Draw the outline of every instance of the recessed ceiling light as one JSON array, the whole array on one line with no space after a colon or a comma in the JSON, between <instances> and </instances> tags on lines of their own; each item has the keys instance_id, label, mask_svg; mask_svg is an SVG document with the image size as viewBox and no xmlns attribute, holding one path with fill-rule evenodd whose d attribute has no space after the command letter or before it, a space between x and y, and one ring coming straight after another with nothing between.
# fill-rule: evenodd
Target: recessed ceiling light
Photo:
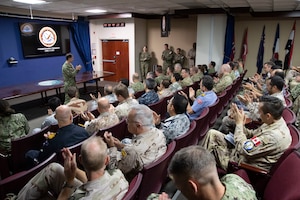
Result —
<instances>
[{"instance_id":1,"label":"recessed ceiling light","mask_svg":"<svg viewBox=\"0 0 300 200\"><path fill-rule=\"evenodd\" d=\"M89 9L91 10L86 10L86 12L93 13L106 13L107 11L106 10L96 9Z\"/></svg>"},{"instance_id":2,"label":"recessed ceiling light","mask_svg":"<svg viewBox=\"0 0 300 200\"><path fill-rule=\"evenodd\" d=\"M21 3L32 4L41 4L48 3L46 1L42 0L14 0L12 1Z\"/></svg>"}]
</instances>

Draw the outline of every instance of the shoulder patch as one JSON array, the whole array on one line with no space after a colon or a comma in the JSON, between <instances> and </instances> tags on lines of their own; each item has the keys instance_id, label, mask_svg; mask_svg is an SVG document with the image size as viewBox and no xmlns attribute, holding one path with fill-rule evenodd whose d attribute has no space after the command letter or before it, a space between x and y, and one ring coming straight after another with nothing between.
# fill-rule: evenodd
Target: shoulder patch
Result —
<instances>
[{"instance_id":1,"label":"shoulder patch","mask_svg":"<svg viewBox=\"0 0 300 200\"><path fill-rule=\"evenodd\" d=\"M253 144L252 140L247 140L244 144L243 148L247 151L249 152L250 151L254 148L254 142Z\"/></svg>"},{"instance_id":2,"label":"shoulder patch","mask_svg":"<svg viewBox=\"0 0 300 200\"><path fill-rule=\"evenodd\" d=\"M251 138L251 140L255 146L259 146L261 144L261 140L257 137L255 136Z\"/></svg>"}]
</instances>

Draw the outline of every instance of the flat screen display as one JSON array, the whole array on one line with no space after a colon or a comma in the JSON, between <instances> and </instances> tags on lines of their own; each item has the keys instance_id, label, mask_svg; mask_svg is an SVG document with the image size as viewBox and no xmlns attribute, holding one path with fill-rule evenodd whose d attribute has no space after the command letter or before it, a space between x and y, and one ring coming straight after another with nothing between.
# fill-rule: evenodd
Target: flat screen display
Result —
<instances>
[{"instance_id":1,"label":"flat screen display","mask_svg":"<svg viewBox=\"0 0 300 200\"><path fill-rule=\"evenodd\" d=\"M70 51L70 38L69 29L68 25L53 24L31 23L20 23L19 26L21 37L22 48L24 57L27 58L39 57L56 56L64 55Z\"/></svg>"}]
</instances>

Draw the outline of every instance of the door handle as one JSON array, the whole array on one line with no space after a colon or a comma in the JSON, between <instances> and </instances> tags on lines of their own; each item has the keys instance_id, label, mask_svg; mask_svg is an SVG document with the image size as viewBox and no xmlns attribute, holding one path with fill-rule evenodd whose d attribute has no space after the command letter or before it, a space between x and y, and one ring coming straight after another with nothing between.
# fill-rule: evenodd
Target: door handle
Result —
<instances>
[{"instance_id":1,"label":"door handle","mask_svg":"<svg viewBox=\"0 0 300 200\"><path fill-rule=\"evenodd\" d=\"M103 62L115 63L115 60L113 60L103 59Z\"/></svg>"}]
</instances>

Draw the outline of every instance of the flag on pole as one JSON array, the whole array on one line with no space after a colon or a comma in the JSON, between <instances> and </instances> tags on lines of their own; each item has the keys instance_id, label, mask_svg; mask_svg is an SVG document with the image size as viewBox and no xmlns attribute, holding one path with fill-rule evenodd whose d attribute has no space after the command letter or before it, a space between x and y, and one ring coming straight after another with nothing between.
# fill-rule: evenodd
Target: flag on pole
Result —
<instances>
[{"instance_id":1,"label":"flag on pole","mask_svg":"<svg viewBox=\"0 0 300 200\"><path fill-rule=\"evenodd\" d=\"M284 70L286 70L290 68L291 64L292 54L293 54L294 38L296 25L296 21L294 21L294 24L289 36L289 38L286 44L285 49L286 51L284 63Z\"/></svg>"},{"instance_id":2,"label":"flag on pole","mask_svg":"<svg viewBox=\"0 0 300 200\"><path fill-rule=\"evenodd\" d=\"M279 60L279 36L280 38L279 33L279 27L280 29L279 24L278 22L275 35L275 36L272 52L273 52L272 56L272 60L275 61Z\"/></svg>"},{"instance_id":3,"label":"flag on pole","mask_svg":"<svg viewBox=\"0 0 300 200\"><path fill-rule=\"evenodd\" d=\"M232 48L231 49L230 57L230 61L233 61L235 56L235 36L233 32Z\"/></svg>"},{"instance_id":4,"label":"flag on pole","mask_svg":"<svg viewBox=\"0 0 300 200\"><path fill-rule=\"evenodd\" d=\"M257 64L256 62L257 69L257 73L260 74L262 70L263 66L264 50L265 33L265 27L264 25L263 29L260 42L259 48L257 56Z\"/></svg>"},{"instance_id":5,"label":"flag on pole","mask_svg":"<svg viewBox=\"0 0 300 200\"><path fill-rule=\"evenodd\" d=\"M224 54L223 63L227 63L228 62L232 59L234 58L234 49L235 51L234 42L234 25L235 21L234 16L228 14L227 17L227 22L225 38L224 50Z\"/></svg>"},{"instance_id":6,"label":"flag on pole","mask_svg":"<svg viewBox=\"0 0 300 200\"><path fill-rule=\"evenodd\" d=\"M244 63L245 63L248 52L248 44L247 40L248 28L246 28L244 32L242 47L241 49L240 58L242 58L243 62Z\"/></svg>"}]
</instances>

